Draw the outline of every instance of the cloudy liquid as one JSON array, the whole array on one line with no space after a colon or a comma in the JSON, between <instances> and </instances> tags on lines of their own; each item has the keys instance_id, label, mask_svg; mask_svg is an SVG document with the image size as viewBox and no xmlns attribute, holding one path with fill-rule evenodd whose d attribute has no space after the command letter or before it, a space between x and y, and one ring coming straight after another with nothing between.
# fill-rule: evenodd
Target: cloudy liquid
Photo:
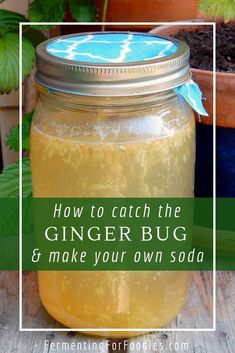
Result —
<instances>
[{"instance_id":1,"label":"cloudy liquid","mask_svg":"<svg viewBox=\"0 0 235 353\"><path fill-rule=\"evenodd\" d=\"M89 140L83 137L82 141L78 138L63 138L55 136L49 132L41 130L33 124L31 132L31 163L34 197L193 197L193 189L195 152L194 120L193 115L186 125L172 136L143 140L116 142ZM176 272L164 271L103 271L99 272L53 271L40 271L39 276L39 284L40 294L43 304L51 315L67 327L78 328L150 328L165 327L178 313L184 304L187 295L189 284L189 273L181 271ZM91 332L95 334L109 336L132 336L140 332L112 332L108 330L101 332Z\"/></svg>"}]
</instances>

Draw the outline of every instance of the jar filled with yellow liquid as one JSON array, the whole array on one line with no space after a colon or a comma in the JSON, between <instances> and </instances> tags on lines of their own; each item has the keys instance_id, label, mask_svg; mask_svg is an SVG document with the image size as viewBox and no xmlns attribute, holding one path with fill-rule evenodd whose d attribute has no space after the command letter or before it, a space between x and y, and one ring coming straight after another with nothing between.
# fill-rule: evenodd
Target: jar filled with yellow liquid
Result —
<instances>
[{"instance_id":1,"label":"jar filled with yellow liquid","mask_svg":"<svg viewBox=\"0 0 235 353\"><path fill-rule=\"evenodd\" d=\"M33 192L35 198L66 198L153 197L192 197L194 185L195 141L195 125L193 111L189 104L191 79L189 65L189 50L186 44L178 41L147 34L127 32L97 32L58 37L40 44L37 49L37 68L36 79L41 94L35 110L31 132L31 161ZM122 329L149 329L165 327L181 310L186 300L190 278L188 271L40 271L38 274L40 295L43 305L52 316L66 327L88 329L103 329L92 334L110 336L131 336L140 332L123 332ZM110 327L117 331L109 331Z\"/></svg>"}]
</instances>

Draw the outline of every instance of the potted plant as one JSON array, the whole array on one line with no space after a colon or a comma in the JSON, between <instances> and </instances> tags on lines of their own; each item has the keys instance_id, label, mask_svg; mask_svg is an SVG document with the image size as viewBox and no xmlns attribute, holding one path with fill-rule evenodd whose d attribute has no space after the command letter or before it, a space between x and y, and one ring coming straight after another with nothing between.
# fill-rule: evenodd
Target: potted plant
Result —
<instances>
[{"instance_id":1,"label":"potted plant","mask_svg":"<svg viewBox=\"0 0 235 353\"><path fill-rule=\"evenodd\" d=\"M222 1L218 0L200 0L200 12L212 18L216 17L218 25L217 28L217 68L216 77L217 87L216 114L217 136L217 196L226 197L235 197L235 192L235 103L234 99L235 91L235 77L234 52L235 30L234 23L231 21L235 19L235 2L231 0ZM191 61L193 79L199 84L205 98L205 106L209 114L209 118L198 119L197 130L197 153L196 176L196 195L201 196L212 196L212 125L213 99L213 73L209 64L209 57L205 60L208 64L204 62L201 68L197 67L197 61L192 56ZM161 26L151 32L161 36L173 36L185 40L191 47L192 55L201 57L208 55L212 57L212 31L207 34L211 39L209 51L211 54L204 53L205 45L205 35L203 38L203 33L209 29L204 26L192 25L183 26L177 25Z\"/></svg>"},{"instance_id":2,"label":"potted plant","mask_svg":"<svg viewBox=\"0 0 235 353\"><path fill-rule=\"evenodd\" d=\"M92 16L87 21L91 18L94 20L95 14L97 20L100 22L143 22L137 25L133 24L131 25L131 30L142 31L147 31L154 27L152 25L148 25L144 22L159 21L172 21L189 19L196 17L198 10L198 1L196 0L149 0L148 1L142 0L91 0L87 1L81 0L79 1L75 0L76 3L86 4L89 8L89 12ZM79 31L77 26L66 26L63 31L66 34L82 31L93 31L95 26L79 26ZM102 26L104 27L109 30L129 30L130 26L124 24L120 25ZM73 13L68 5L67 10L66 20L73 21ZM100 30L101 26L97 26L95 30Z\"/></svg>"},{"instance_id":3,"label":"potted plant","mask_svg":"<svg viewBox=\"0 0 235 353\"><path fill-rule=\"evenodd\" d=\"M2 157L2 161L4 166L14 162L18 157L17 153L8 149L4 142L6 135L11 127L17 124L18 120L18 109L19 111L18 92L14 90L9 94L0 95L0 105L1 109L0 118L0 134ZM1 13L9 15L9 12L4 11L7 10L15 11L23 15L26 14L28 2L27 0L16 2L11 0L1 2L0 8L5 10ZM0 28L2 36L0 40L1 47L0 51L1 61L0 67L0 71L5 71L4 64L4 59L2 62L3 48L5 48L5 52L7 55L7 50L5 46L7 42L3 39L6 38L3 33L4 29L4 25L8 25L5 22L6 16L0 16ZM23 21L24 16L22 16Z\"/></svg>"},{"instance_id":4,"label":"potted plant","mask_svg":"<svg viewBox=\"0 0 235 353\"><path fill-rule=\"evenodd\" d=\"M100 18L100 20L105 20L109 22L143 22L143 28L144 26L144 22L159 21L172 21L195 18L198 10L198 5L197 0L167 0L169 1L163 0L118 0L120 1L112 0L97 0L97 4L100 9L104 9L100 12L100 16L103 12L103 18Z\"/></svg>"}]
</instances>

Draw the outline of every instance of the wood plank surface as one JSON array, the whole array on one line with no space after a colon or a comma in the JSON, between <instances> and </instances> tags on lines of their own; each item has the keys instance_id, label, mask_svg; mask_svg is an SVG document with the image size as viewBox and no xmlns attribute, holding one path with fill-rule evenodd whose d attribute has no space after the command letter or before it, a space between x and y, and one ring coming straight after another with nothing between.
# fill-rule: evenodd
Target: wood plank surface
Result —
<instances>
[{"instance_id":1,"label":"wood plank surface","mask_svg":"<svg viewBox=\"0 0 235 353\"><path fill-rule=\"evenodd\" d=\"M138 353L156 353L160 352L173 353L235 353L235 272L222 272L217 274L217 332L167 332L153 333L128 340L122 342L122 346L119 351L115 350L115 346L122 340L113 340L109 343L115 345L109 349L109 352L122 352L122 351ZM78 350L72 350L76 352L101 353L108 353L104 339L95 338L70 332L49 332L18 332L18 274L13 272L12 273L2 272L0 275L0 353L47 353L58 352L56 353L73 352L62 347L62 343L69 343L71 347L75 347L79 343L86 345L86 349ZM202 273L193 273L192 284L187 303L184 309L172 323L169 327L176 328L182 328L185 324L189 327L208 327L212 325L212 275L208 272ZM37 295L32 294L37 288L35 280L35 274L32 273L24 276L24 284L26 287L26 295L31 297L24 309L26 312L26 321L33 320L37 321L43 327L55 327L58 325L45 311L42 307ZM95 349L89 346L92 342L96 344Z\"/></svg>"}]
</instances>

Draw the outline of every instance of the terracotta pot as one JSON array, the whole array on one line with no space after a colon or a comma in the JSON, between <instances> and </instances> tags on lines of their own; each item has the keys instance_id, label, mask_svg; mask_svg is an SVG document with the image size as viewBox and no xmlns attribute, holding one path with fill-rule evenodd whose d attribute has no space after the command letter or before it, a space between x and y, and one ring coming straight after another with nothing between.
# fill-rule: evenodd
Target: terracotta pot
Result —
<instances>
[{"instance_id":1,"label":"terracotta pot","mask_svg":"<svg viewBox=\"0 0 235 353\"><path fill-rule=\"evenodd\" d=\"M136 22L161 21L165 22L170 21L184 20L185 19L196 18L198 9L198 4L197 0L139 0L109 0L108 4L108 8L106 21L115 22ZM103 6L103 0L97 0L97 4L101 10ZM102 16L102 10L99 15Z\"/></svg>"},{"instance_id":2,"label":"terracotta pot","mask_svg":"<svg viewBox=\"0 0 235 353\"><path fill-rule=\"evenodd\" d=\"M148 31L155 26L145 24L145 22L164 22L181 20L185 20L197 17L198 11L198 0L124 0L108 0L107 14L106 17L105 22L141 22L144 24L136 25L119 25L106 26L106 30L125 30ZM63 29L63 34L66 34L86 31L101 30L101 26L96 27L87 25L89 26L65 26ZM103 0L96 0L98 11L98 16L97 20L101 22L103 13ZM68 21L74 21L68 8L65 20Z\"/></svg>"},{"instance_id":3,"label":"terracotta pot","mask_svg":"<svg viewBox=\"0 0 235 353\"><path fill-rule=\"evenodd\" d=\"M235 102L234 98L235 94L235 74L231 73L227 73L217 72L216 75L216 116L217 126L235 128L235 120L234 116L235 106ZM212 124L213 104L213 75L212 71L201 70L192 68L192 72L194 81L198 83L206 99L204 103L206 109L209 114L209 118L203 119L202 118L201 122L207 124ZM179 31L183 29L186 31L192 31L196 29L204 28L206 26L194 25L185 26L177 25L161 26L154 29L150 32L162 36L167 36L176 35Z\"/></svg>"},{"instance_id":4,"label":"terracotta pot","mask_svg":"<svg viewBox=\"0 0 235 353\"><path fill-rule=\"evenodd\" d=\"M142 22L142 24L134 25L135 24L129 25L125 24L119 25L112 25L104 27L107 30L125 30L148 31L155 27L154 25L148 25L144 22L164 22L181 20L185 20L193 18L197 18L198 12L198 0L123 0L108 0L107 14L106 17L105 22ZM101 26L91 26L88 25L84 26L64 26L62 33L65 34L90 31L101 30ZM96 0L98 11L98 21L102 22L103 12L103 0ZM74 21L68 8L65 20L68 21Z\"/></svg>"}]
</instances>

